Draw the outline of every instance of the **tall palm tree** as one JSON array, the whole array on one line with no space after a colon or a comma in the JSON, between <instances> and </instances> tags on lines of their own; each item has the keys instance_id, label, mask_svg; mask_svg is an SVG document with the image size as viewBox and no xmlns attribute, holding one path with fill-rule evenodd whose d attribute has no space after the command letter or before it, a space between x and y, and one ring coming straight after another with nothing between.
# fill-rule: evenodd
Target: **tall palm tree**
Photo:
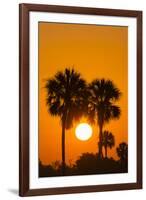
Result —
<instances>
[{"instance_id":1,"label":"tall palm tree","mask_svg":"<svg viewBox=\"0 0 146 200\"><path fill-rule=\"evenodd\" d=\"M75 69L66 68L63 72L59 72L55 74L55 76L51 79L47 80L45 87L47 90L47 97L46 102L48 107L48 111L51 115L55 116L59 116L61 120L62 130L62 170L63 176L65 173L65 165L66 167L65 160L65 130L71 128L74 120L78 120L83 114L85 110L85 103L87 91L86 88L86 83L79 73L74 70Z\"/></svg>"},{"instance_id":2,"label":"tall palm tree","mask_svg":"<svg viewBox=\"0 0 146 200\"><path fill-rule=\"evenodd\" d=\"M99 79L95 79L97 80L93 80L89 85L89 89L90 93L89 102L88 109L89 107L88 114L89 119L93 124L96 121L99 127L99 137L98 150L98 154L99 158L102 158L103 157L102 150L102 136L103 126L107 123L112 119L115 119L120 117L120 115L121 111L119 106L115 105L115 102L120 99L121 94L120 90L117 88L111 80Z\"/></svg>"},{"instance_id":3,"label":"tall palm tree","mask_svg":"<svg viewBox=\"0 0 146 200\"><path fill-rule=\"evenodd\" d=\"M120 159L120 161L122 161L126 162L128 158L128 147L127 143L123 142L122 143L121 142L117 148L116 147L117 154Z\"/></svg>"},{"instance_id":4,"label":"tall palm tree","mask_svg":"<svg viewBox=\"0 0 146 200\"><path fill-rule=\"evenodd\" d=\"M110 132L105 130L103 133L102 140L102 146L104 147L105 151L105 158L107 158L107 149L109 146L110 150L115 144L115 140L114 135Z\"/></svg>"}]
</instances>

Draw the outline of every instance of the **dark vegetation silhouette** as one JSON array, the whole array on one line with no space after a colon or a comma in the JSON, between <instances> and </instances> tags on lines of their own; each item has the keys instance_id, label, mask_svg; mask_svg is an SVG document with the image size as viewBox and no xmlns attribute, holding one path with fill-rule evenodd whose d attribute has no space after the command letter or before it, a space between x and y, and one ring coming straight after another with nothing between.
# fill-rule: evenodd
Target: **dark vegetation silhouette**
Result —
<instances>
[{"instance_id":1,"label":"dark vegetation silhouette","mask_svg":"<svg viewBox=\"0 0 146 200\"><path fill-rule=\"evenodd\" d=\"M87 97L86 93L87 93L86 87L86 83L79 73L78 73L73 69L69 69L65 68L64 72L60 72L56 73L54 77L51 79L47 80L47 82L45 86L47 90L47 97L46 101L48 108L49 113L54 116L59 116L61 121L62 131L62 173L64 176L66 167L65 158L65 130L71 128L74 120L78 121L80 117L86 112L84 111L85 107L87 107L85 102Z\"/></svg>"},{"instance_id":2,"label":"dark vegetation silhouette","mask_svg":"<svg viewBox=\"0 0 146 200\"><path fill-rule=\"evenodd\" d=\"M111 156L110 158L106 157L102 159L101 160L98 156L98 154L89 153L87 152L88 153L83 153L75 162L74 164L66 165L66 171L65 175L67 176L78 175L82 175L101 174L106 174L123 173L127 173L128 171L128 163L127 159L124 158L124 159L120 156L118 160L114 160ZM61 162L55 162L59 164L43 165L39 160L39 177L45 177L62 176L62 167ZM128 148L124 150L125 155L128 150Z\"/></svg>"},{"instance_id":3,"label":"dark vegetation silhouette","mask_svg":"<svg viewBox=\"0 0 146 200\"><path fill-rule=\"evenodd\" d=\"M107 149L110 148L110 149L115 146L115 140L114 135L110 132L105 130L103 133L102 140L102 146L104 147L105 151L105 158L107 158Z\"/></svg>"},{"instance_id":4,"label":"dark vegetation silhouette","mask_svg":"<svg viewBox=\"0 0 146 200\"><path fill-rule=\"evenodd\" d=\"M103 154L102 149L103 145L102 144L102 140L103 128L106 123L113 119L118 119L120 116L121 112L120 107L115 104L116 101L120 99L121 93L111 80L100 79L96 79L91 82L88 87L89 89L90 94L88 100L89 101L88 108L88 117L91 123L95 123L98 124L99 130L99 132L98 153L99 158L103 158Z\"/></svg>"},{"instance_id":5,"label":"dark vegetation silhouette","mask_svg":"<svg viewBox=\"0 0 146 200\"><path fill-rule=\"evenodd\" d=\"M123 143L120 143L118 147L116 148L117 154L120 159L119 161L122 167L126 169L128 168L128 146L125 142L121 142Z\"/></svg>"},{"instance_id":6,"label":"dark vegetation silhouette","mask_svg":"<svg viewBox=\"0 0 146 200\"><path fill-rule=\"evenodd\" d=\"M114 147L115 143L115 138L113 134L107 130L103 131L104 125L110 122L110 120L119 118L121 114L121 110L119 106L116 105L116 101L118 101L121 95L120 91L114 84L111 80L99 79L93 80L91 83L87 84L85 80L81 77L80 73L77 72L73 69L67 68L62 72L57 72L53 78L47 80L45 87L47 91L47 95L46 102L49 113L53 116L59 116L61 122L62 132L62 161L56 161L48 165L43 165L41 161L39 161L39 175L40 177L78 175L92 174L113 173L118 173L127 172L128 168L128 145L123 142L116 148L116 152L120 160L115 160L111 157L108 156L108 149ZM86 152L81 155L75 162L74 164L66 164L65 157L65 131L71 128L74 122L79 120L83 116L87 117L90 123L96 123L99 129L97 145L98 146L98 150L96 154ZM103 147L104 149L104 156L103 153Z\"/></svg>"}]
</instances>

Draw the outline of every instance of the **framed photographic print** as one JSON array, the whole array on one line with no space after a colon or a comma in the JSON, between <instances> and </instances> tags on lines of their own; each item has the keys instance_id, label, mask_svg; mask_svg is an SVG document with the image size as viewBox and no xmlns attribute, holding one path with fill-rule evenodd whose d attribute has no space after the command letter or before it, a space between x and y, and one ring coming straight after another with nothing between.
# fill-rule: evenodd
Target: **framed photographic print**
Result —
<instances>
[{"instance_id":1,"label":"framed photographic print","mask_svg":"<svg viewBox=\"0 0 146 200\"><path fill-rule=\"evenodd\" d=\"M20 196L91 192L132 189L142 189L142 11L120 10L96 8L57 6L53 5L20 4L20 98L20 135L19 168L20 176L19 192Z\"/></svg>"}]
</instances>

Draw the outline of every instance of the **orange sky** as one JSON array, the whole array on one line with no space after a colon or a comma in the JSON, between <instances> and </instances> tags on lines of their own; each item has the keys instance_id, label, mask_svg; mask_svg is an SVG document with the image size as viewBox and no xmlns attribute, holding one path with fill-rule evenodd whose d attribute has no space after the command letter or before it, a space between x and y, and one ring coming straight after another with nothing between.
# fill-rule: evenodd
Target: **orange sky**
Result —
<instances>
[{"instance_id":1,"label":"orange sky","mask_svg":"<svg viewBox=\"0 0 146 200\"><path fill-rule=\"evenodd\" d=\"M128 141L128 91L128 27L122 27L101 26L93 25L66 24L56 23L46 23L40 22L39 25L39 157L43 164L49 164L57 160L61 160L61 132L60 119L57 117L53 117L47 112L46 101L46 91L44 88L45 80L53 76L59 70L64 70L65 67L74 67L74 69L81 73L82 77L86 79L89 82L96 78L105 78L113 80L116 85L121 91L123 95L118 103L122 110L122 114L119 120L113 120L103 128L110 131L114 134L116 142L116 146L121 142ZM79 141L75 135L75 128L78 123L76 123L70 130L66 131L66 159L67 163L72 162L72 163L84 152L97 152L97 147L98 129L96 126L92 126L93 130L93 136L87 141ZM108 155L117 158L114 147L112 150L108 150ZM86 122L86 119L81 119L81 122Z\"/></svg>"}]
</instances>

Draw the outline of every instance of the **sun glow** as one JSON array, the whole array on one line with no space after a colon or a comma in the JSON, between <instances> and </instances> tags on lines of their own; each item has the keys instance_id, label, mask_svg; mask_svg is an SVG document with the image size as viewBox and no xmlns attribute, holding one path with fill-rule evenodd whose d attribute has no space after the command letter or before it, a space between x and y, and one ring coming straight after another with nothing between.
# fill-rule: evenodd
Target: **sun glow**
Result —
<instances>
[{"instance_id":1,"label":"sun glow","mask_svg":"<svg viewBox=\"0 0 146 200\"><path fill-rule=\"evenodd\" d=\"M79 140L85 141L89 139L92 135L92 129L90 125L86 123L83 123L79 124L76 128L75 132L76 136Z\"/></svg>"}]
</instances>

